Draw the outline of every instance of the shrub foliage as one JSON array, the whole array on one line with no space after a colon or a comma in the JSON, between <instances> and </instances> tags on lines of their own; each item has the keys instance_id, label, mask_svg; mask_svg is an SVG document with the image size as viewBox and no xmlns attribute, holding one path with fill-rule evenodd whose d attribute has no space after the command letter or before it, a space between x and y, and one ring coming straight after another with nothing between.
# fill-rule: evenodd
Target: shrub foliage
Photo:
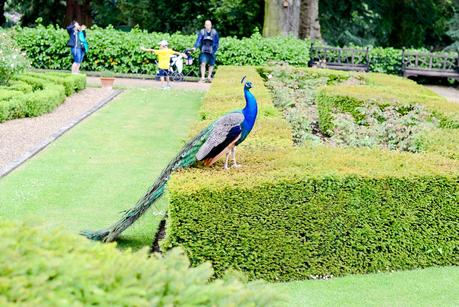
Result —
<instances>
[{"instance_id":1,"label":"shrub foliage","mask_svg":"<svg viewBox=\"0 0 459 307\"><path fill-rule=\"evenodd\" d=\"M168 41L171 48L177 51L182 51L193 46L196 39L195 35L151 33L137 29L127 32L118 31L110 27L105 29L94 27L87 31L87 38L90 48L82 65L82 69L92 71L112 70L119 73L136 73L155 74L157 69L155 62L157 57L150 53L146 53L140 50L141 46L152 48L158 48L158 42L164 39ZM307 45L305 41L292 38L263 38L258 33L249 38L238 39L230 37L222 38L217 56L217 65L257 65L264 64L271 60L287 62L294 65L306 65L309 59ZM14 37L21 48L31 60L33 67L38 68L63 70L71 68L72 60L69 49L66 45L69 36L65 30L51 26L47 27L39 26L35 28L18 28L13 33ZM196 51L194 65L184 67L186 74L196 73L199 68L198 55Z\"/></svg>"},{"instance_id":2,"label":"shrub foliage","mask_svg":"<svg viewBox=\"0 0 459 307\"><path fill-rule=\"evenodd\" d=\"M261 283L245 284L233 275L228 275L223 279L209 282L213 270L208 262L195 268L191 268L188 259L180 249L173 250L163 257L154 256L148 258L146 249L136 252L118 250L114 245L104 245L96 244L57 229L45 231L36 227L0 220L0 272L0 305L61 306L67 305L82 306L92 305L109 306L261 306L276 305L279 301L279 296L264 288Z\"/></svg>"},{"instance_id":3,"label":"shrub foliage","mask_svg":"<svg viewBox=\"0 0 459 307\"><path fill-rule=\"evenodd\" d=\"M23 54L19 49L15 41L11 39L9 34L5 32L0 30L0 42L1 40L0 49L0 85L4 85L15 75L19 73L24 71L29 65L28 61Z\"/></svg>"},{"instance_id":4,"label":"shrub foliage","mask_svg":"<svg viewBox=\"0 0 459 307\"><path fill-rule=\"evenodd\" d=\"M425 138L420 137L438 126L446 133L452 133L452 128L459 128L459 105L452 103L412 81L398 77L379 74L351 73L327 70L293 68L287 65L260 69L267 80L267 86L272 89L274 104L283 111L285 118L292 124L294 142L300 145L307 141L322 142L329 144L360 147L364 146L369 147L377 146L390 149L415 152L426 150L432 151L435 146L423 146Z\"/></svg>"},{"instance_id":5,"label":"shrub foliage","mask_svg":"<svg viewBox=\"0 0 459 307\"><path fill-rule=\"evenodd\" d=\"M74 75L63 73L33 73L29 72L15 76L8 86L4 86L0 87L0 122L13 119L38 116L53 110L64 101L66 97L86 87L86 77L83 75Z\"/></svg>"},{"instance_id":6,"label":"shrub foliage","mask_svg":"<svg viewBox=\"0 0 459 307\"><path fill-rule=\"evenodd\" d=\"M195 35L191 35L159 33L150 33L135 28L128 32L119 31L110 26L104 29L95 26L87 31L90 48L82 65L83 70L95 71L112 70L118 73L135 73L154 74L157 70L155 62L156 58L153 54L140 51L139 46L156 48L160 40L168 40L172 49L182 51L193 46L196 39ZM309 60L310 42L292 37L262 38L259 33L255 33L249 38L222 37L220 41L220 48L217 54L217 65L264 65L271 61L280 62L286 62L293 65L306 67ZM68 38L65 29L52 26L45 27L40 25L35 28L17 28L12 32L13 36L22 50L26 52L34 68L65 70L70 69L72 61L69 49L66 45ZM402 49L374 47L370 49L370 71L392 74L399 74L401 69ZM194 65L184 67L186 74L198 73L198 53L194 53L195 60Z\"/></svg>"}]
</instances>

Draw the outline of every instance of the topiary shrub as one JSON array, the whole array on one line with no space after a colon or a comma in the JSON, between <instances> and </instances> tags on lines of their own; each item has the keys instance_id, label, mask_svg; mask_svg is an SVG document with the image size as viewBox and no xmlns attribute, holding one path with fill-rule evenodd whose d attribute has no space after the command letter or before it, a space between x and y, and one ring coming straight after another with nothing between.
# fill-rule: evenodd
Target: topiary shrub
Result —
<instances>
[{"instance_id":1,"label":"topiary shrub","mask_svg":"<svg viewBox=\"0 0 459 307\"><path fill-rule=\"evenodd\" d=\"M64 102L66 97L86 87L86 75L75 75L64 73L34 73L30 72L15 76L8 86L4 86L0 88L0 122L13 119L38 116L53 110L59 105Z\"/></svg>"},{"instance_id":2,"label":"topiary shrub","mask_svg":"<svg viewBox=\"0 0 459 307\"><path fill-rule=\"evenodd\" d=\"M209 281L212 275L212 269L209 263L203 264L195 268L191 268L188 259L180 249L173 250L162 257L156 256L148 257L146 249L136 252L118 250L114 245L104 245L96 244L80 237L68 234L58 229L46 230L17 223L0 220L0 279L0 305L30 305L39 306L74 305L83 306L90 305L113 306L268 306L281 305L280 297L259 283L245 284L233 275L227 275L224 279Z\"/></svg>"},{"instance_id":3,"label":"topiary shrub","mask_svg":"<svg viewBox=\"0 0 459 307\"><path fill-rule=\"evenodd\" d=\"M251 135L238 149L238 160L242 165L240 169L224 171L220 162L213 168L197 168L184 170L174 175L169 184L170 203L166 228L166 238L160 245L165 249L183 245L194 266L206 261L211 261L218 277L230 268L243 271L252 279L261 278L272 281L281 281L424 267L435 265L459 265L458 234L459 206L459 161L432 154L417 154L379 149L334 147L322 145L292 147L288 126L280 113L268 112L271 102L269 93L254 68L221 67L205 98L201 111L207 117L197 125L197 129L207 121L230 109L239 107L243 101L240 76L245 74L254 85L253 92L260 104L260 116Z\"/></svg>"}]
</instances>

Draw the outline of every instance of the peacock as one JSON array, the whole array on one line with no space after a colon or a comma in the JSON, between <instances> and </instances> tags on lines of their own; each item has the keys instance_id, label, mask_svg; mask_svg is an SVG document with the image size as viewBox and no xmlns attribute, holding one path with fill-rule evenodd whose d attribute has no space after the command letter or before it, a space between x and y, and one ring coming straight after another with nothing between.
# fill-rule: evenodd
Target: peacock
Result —
<instances>
[{"instance_id":1,"label":"peacock","mask_svg":"<svg viewBox=\"0 0 459 307\"><path fill-rule=\"evenodd\" d=\"M206 166L210 166L224 155L226 155L224 168L228 170L228 162L231 154L232 160L232 166L236 168L240 167L236 160L236 147L244 141L251 131L257 118L258 108L256 99L250 91L252 87L252 83L248 81L244 82L246 77L244 76L241 81L244 86L244 96L246 104L244 109L231 112L224 115L212 123L186 144L175 157L167 166L142 198L136 203L134 207L126 211L118 222L107 229L103 229L98 231L82 231L81 234L92 240L97 240L105 242L111 242L116 239L119 235L131 225L159 198L163 195L167 183L172 173L176 170L192 166L200 161Z\"/></svg>"}]
</instances>

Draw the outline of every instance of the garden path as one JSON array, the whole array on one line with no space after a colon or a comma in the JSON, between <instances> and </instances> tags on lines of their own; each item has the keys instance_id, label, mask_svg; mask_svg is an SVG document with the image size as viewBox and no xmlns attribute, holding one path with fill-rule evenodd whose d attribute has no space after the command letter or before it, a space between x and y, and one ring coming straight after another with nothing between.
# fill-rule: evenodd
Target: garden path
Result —
<instances>
[{"instance_id":1,"label":"garden path","mask_svg":"<svg viewBox=\"0 0 459 307\"><path fill-rule=\"evenodd\" d=\"M444 97L449 101L459 103L459 89L454 87L443 86L429 85L428 88L440 95Z\"/></svg>"},{"instance_id":2,"label":"garden path","mask_svg":"<svg viewBox=\"0 0 459 307\"><path fill-rule=\"evenodd\" d=\"M0 177L7 174L42 147L57 137L58 134L74 125L83 117L103 104L107 102L106 100L114 95L115 91L111 89L93 88L88 88L68 98L65 102L52 112L38 117L17 119L8 121L0 124Z\"/></svg>"}]
</instances>

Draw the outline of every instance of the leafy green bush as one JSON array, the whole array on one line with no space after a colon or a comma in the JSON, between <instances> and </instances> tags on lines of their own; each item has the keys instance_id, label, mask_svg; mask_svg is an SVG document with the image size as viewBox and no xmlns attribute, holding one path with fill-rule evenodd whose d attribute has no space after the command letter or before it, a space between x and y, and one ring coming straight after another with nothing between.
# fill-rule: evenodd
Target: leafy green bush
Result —
<instances>
[{"instance_id":1,"label":"leafy green bush","mask_svg":"<svg viewBox=\"0 0 459 307\"><path fill-rule=\"evenodd\" d=\"M111 70L118 73L138 73L155 74L157 70L155 62L156 56L150 53L146 53L140 50L141 46L157 49L159 41L164 39L168 41L171 48L177 51L182 51L193 46L196 37L192 35L153 33L134 29L130 32L118 31L110 27L105 29L94 27L87 31L87 39L91 49L86 55L81 69L93 71ZM306 65L309 59L307 45L305 41L292 38L262 38L260 34L255 34L250 38L238 39L229 37L220 39L220 48L217 54L217 65L257 65L264 64L271 60L288 62L295 65ZM33 67L40 68L61 70L70 68L72 61L69 48L65 46L68 39L67 31L58 28L38 26L37 28L18 28L12 34L19 45L31 60ZM197 52L193 55L196 59L193 66L184 66L185 73L197 73L199 69L198 56Z\"/></svg>"},{"instance_id":2,"label":"leafy green bush","mask_svg":"<svg viewBox=\"0 0 459 307\"><path fill-rule=\"evenodd\" d=\"M260 115L252 133L238 150L238 160L243 166L236 170L223 171L221 160L214 168L197 168L184 170L174 175L169 184L170 203L166 231L166 239L160 244L164 248L183 246L194 265L207 261L211 261L218 277L229 268L245 271L249 277L278 281L341 275L352 273L363 273L439 265L459 264L457 221L459 217L459 161L448 159L438 155L405 153L378 149L344 148L320 145L296 147L286 141L290 131L281 113L271 112L270 94L253 68L220 67L202 106L201 114L206 118L197 125L197 130L210 119L239 106L243 100L242 88L238 81L243 74L256 86L252 90L260 105Z\"/></svg>"},{"instance_id":3,"label":"leafy green bush","mask_svg":"<svg viewBox=\"0 0 459 307\"><path fill-rule=\"evenodd\" d=\"M369 53L370 63L370 71L375 72L391 74L400 74L402 61L402 50L393 48L386 48L376 47L371 49Z\"/></svg>"},{"instance_id":4,"label":"leafy green bush","mask_svg":"<svg viewBox=\"0 0 459 307\"><path fill-rule=\"evenodd\" d=\"M9 34L5 32L0 30L0 42L1 40L0 49L0 85L6 84L13 76L23 71L27 68L29 64L26 58L22 54L14 40L10 38Z\"/></svg>"},{"instance_id":5,"label":"leafy green bush","mask_svg":"<svg viewBox=\"0 0 459 307\"><path fill-rule=\"evenodd\" d=\"M9 86L0 87L0 122L12 119L37 116L52 111L59 105L64 102L66 96L70 96L73 92L86 88L86 77L83 75L74 75L62 73L32 73L28 72L14 77Z\"/></svg>"},{"instance_id":6,"label":"leafy green bush","mask_svg":"<svg viewBox=\"0 0 459 307\"><path fill-rule=\"evenodd\" d=\"M177 51L182 51L193 46L196 36L190 35L159 33L150 33L135 28L128 32L119 31L109 27L104 29L95 26L87 31L90 50L86 55L81 69L92 71L112 70L117 73L134 73L155 74L157 70L155 62L155 55L141 51L139 47L157 48L160 40L168 40L171 48ZM307 66L309 59L310 42L289 37L263 38L258 32L248 38L239 39L231 37L223 37L220 41L220 48L217 54L217 65L264 65L271 61L284 62L298 66ZM26 52L35 68L63 70L71 69L72 60L69 49L66 45L68 38L67 32L63 29L51 26L45 27L41 25L35 28L18 28L11 33L22 50ZM401 69L402 53L401 49L375 47L370 49L370 71L392 74L399 74ZM196 74L199 69L197 58L199 53L194 53L195 60L193 66L184 66L184 72L188 74Z\"/></svg>"},{"instance_id":7,"label":"leafy green bush","mask_svg":"<svg viewBox=\"0 0 459 307\"><path fill-rule=\"evenodd\" d=\"M235 277L228 275L224 279L208 282L212 274L212 267L207 263L195 268L190 268L188 259L179 249L173 250L163 257L147 257L147 250L135 252L118 250L114 245L102 245L92 243L82 238L67 234L57 229L45 231L36 227L30 227L23 224L0 220L0 272L0 305L8 305L12 304L41 306L74 305L79 306L90 305L113 306L264 306L280 304L279 296L266 289L261 283L244 284Z\"/></svg>"}]
</instances>

